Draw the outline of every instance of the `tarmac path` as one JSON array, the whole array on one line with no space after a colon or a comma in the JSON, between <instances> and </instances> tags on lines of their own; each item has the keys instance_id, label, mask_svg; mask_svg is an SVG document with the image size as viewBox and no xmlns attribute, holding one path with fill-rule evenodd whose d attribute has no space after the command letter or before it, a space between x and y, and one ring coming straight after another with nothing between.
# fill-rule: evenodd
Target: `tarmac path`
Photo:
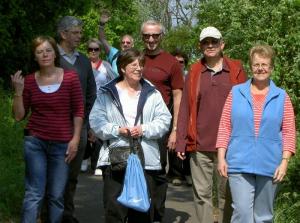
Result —
<instances>
[{"instance_id":1,"label":"tarmac path","mask_svg":"<svg viewBox=\"0 0 300 223\"><path fill-rule=\"evenodd\" d=\"M104 222L104 216L102 200L102 190L103 182L101 176L96 176L86 173L81 173L79 177L79 182L77 186L77 193L75 199L76 210L75 214L80 223L100 223ZM166 207L166 211L163 223L197 223L195 213L193 202L192 187L188 187L187 185L178 186L174 186L171 184L169 184L167 196Z\"/></svg>"}]
</instances>

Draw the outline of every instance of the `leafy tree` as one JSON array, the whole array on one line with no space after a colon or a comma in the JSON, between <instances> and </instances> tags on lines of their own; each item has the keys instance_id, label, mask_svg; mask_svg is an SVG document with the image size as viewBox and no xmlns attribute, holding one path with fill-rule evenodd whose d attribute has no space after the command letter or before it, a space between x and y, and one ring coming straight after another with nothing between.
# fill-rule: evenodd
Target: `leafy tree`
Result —
<instances>
[{"instance_id":1,"label":"leafy tree","mask_svg":"<svg viewBox=\"0 0 300 223\"><path fill-rule=\"evenodd\" d=\"M197 46L198 44L198 38L199 34L195 32L195 30L190 28L189 26L178 26L168 31L165 36L162 43L163 48L167 51L171 52L178 48L179 49L180 49L188 55L190 59L190 63L195 61L195 60L199 58L199 51Z\"/></svg>"},{"instance_id":2,"label":"leafy tree","mask_svg":"<svg viewBox=\"0 0 300 223\"><path fill-rule=\"evenodd\" d=\"M59 18L65 15L81 15L90 5L90 1L80 0L75 1L67 0L55 0L57 1L50 0L46 1L32 0L2 0L0 6L0 58L1 62L0 64L1 76L7 83L10 74L14 73L18 69L22 69L26 74L29 70L29 65L28 58L30 58L30 48L31 40L36 36L41 34L55 36L56 24Z\"/></svg>"},{"instance_id":3,"label":"leafy tree","mask_svg":"<svg viewBox=\"0 0 300 223\"><path fill-rule=\"evenodd\" d=\"M120 1L109 1L102 0L94 2L96 7L92 7L86 14L81 17L85 23L84 30L84 36L83 43L80 48L83 52L86 49L85 44L88 40L88 39L93 37L98 38L98 28L100 16L103 12L110 15L110 19L106 25L105 28L106 37L112 46L119 48L120 44L120 39L123 35L127 34L132 35L135 40L135 47L141 46L140 36L139 32L141 21L139 14L137 5L135 1L126 0Z\"/></svg>"},{"instance_id":4,"label":"leafy tree","mask_svg":"<svg viewBox=\"0 0 300 223\"><path fill-rule=\"evenodd\" d=\"M195 20L196 15L198 12L199 8L199 4L201 0L191 0L187 1L177 0L171 0L169 6L170 9L168 10L170 11L173 22L176 25L183 25L191 27L191 26Z\"/></svg>"},{"instance_id":5,"label":"leafy tree","mask_svg":"<svg viewBox=\"0 0 300 223\"><path fill-rule=\"evenodd\" d=\"M196 29L200 31L203 28L207 26L214 26L221 30L224 37L226 45L225 53L234 58L241 58L247 67L249 49L255 44L259 42L263 42L273 46L277 54L274 73L272 78L280 86L286 89L292 99L296 113L299 114L300 110L299 104L300 90L300 27L300 0L255 0L251 1L245 0L208 0L201 3L198 17L199 23Z\"/></svg>"},{"instance_id":6,"label":"leafy tree","mask_svg":"<svg viewBox=\"0 0 300 223\"><path fill-rule=\"evenodd\" d=\"M169 5L170 5L171 0L138 0L140 1L136 1L139 8L140 15L139 15L143 22L144 21L151 19L161 22L168 31L172 26L172 21L170 9Z\"/></svg>"},{"instance_id":7,"label":"leafy tree","mask_svg":"<svg viewBox=\"0 0 300 223\"><path fill-rule=\"evenodd\" d=\"M266 43L272 46L276 52L275 68L272 79L287 91L292 100L296 114L298 114L297 120L298 130L300 126L300 108L299 104L300 90L300 0L298 0L233 0L209 0L201 2L198 17L199 23L196 28L199 34L201 29L207 26L214 26L221 30L224 37L226 46L225 53L234 58L241 58L249 71L248 54L250 48L257 43ZM299 222L300 217L299 206L300 208L299 171L299 156L296 156L289 166L289 171L280 193L276 201L275 223Z\"/></svg>"}]
</instances>

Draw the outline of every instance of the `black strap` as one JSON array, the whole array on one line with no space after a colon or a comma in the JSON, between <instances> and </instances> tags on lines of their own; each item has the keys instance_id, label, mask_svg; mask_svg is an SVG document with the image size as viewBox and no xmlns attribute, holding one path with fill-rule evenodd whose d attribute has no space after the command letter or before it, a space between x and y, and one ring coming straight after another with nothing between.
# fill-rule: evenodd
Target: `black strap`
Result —
<instances>
[{"instance_id":1,"label":"black strap","mask_svg":"<svg viewBox=\"0 0 300 223\"><path fill-rule=\"evenodd\" d=\"M134 144L134 140L130 133L130 132L127 128L126 132L127 130L127 135L129 139L130 151L130 153L134 153L135 155Z\"/></svg>"}]
</instances>

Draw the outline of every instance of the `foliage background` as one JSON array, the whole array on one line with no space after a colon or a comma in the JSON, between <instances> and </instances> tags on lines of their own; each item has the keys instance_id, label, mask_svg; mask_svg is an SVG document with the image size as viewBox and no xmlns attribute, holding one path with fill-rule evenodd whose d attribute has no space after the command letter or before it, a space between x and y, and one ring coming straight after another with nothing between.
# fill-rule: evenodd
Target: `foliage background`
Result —
<instances>
[{"instance_id":1,"label":"foliage background","mask_svg":"<svg viewBox=\"0 0 300 223\"><path fill-rule=\"evenodd\" d=\"M218 27L224 36L226 46L225 53L234 58L241 58L249 71L248 62L248 51L255 43L266 43L272 46L276 53L275 69L273 73L272 78L276 83L287 91L293 102L296 114L300 112L299 102L300 92L300 1L286 0L241 0L237 1L227 0L213 0L211 1L203 1L200 6L198 18L200 22L196 28L200 31L203 28L210 25Z\"/></svg>"},{"instance_id":2,"label":"foliage background","mask_svg":"<svg viewBox=\"0 0 300 223\"><path fill-rule=\"evenodd\" d=\"M0 96L0 222L18 221L23 194L23 187L24 165L22 155L22 130L24 123L15 123L11 116L11 93L9 75L22 68L24 74L30 71L29 60L31 40L38 34L56 35L56 23L63 15L76 15L85 21L83 42L80 48L81 52L86 52L85 42L92 37L97 37L99 16L103 12L111 13L111 18L105 29L108 41L115 47L119 46L120 36L129 33L135 38L135 46L142 50L142 44L139 31L142 21L151 18L159 19L166 27L166 33L162 45L167 51L172 51L176 48L181 48L190 55L190 64L201 56L197 48L198 40L201 29L207 26L216 26L222 33L226 43L225 52L229 57L242 59L247 70L249 71L248 60L248 51L256 42L264 42L273 46L277 54L273 79L278 85L286 89L292 99L297 118L297 129L300 130L300 106L299 102L300 92L300 0L191 0L187 1L171 0L148 1L144 0L50 0L46 1L30 0L2 0L0 6ZM275 223L300 222L300 174L300 155L297 154L290 163L288 174L276 201ZM180 17L178 11L174 11L179 3L182 14L187 12ZM192 12L193 17L188 17L188 12ZM172 15L176 15L176 25Z\"/></svg>"}]
</instances>

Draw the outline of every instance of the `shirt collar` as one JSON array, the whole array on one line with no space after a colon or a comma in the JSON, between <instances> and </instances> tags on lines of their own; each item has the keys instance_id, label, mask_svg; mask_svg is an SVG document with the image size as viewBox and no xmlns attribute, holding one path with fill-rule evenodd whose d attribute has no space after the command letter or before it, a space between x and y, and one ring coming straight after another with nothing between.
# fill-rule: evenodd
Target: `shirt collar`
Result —
<instances>
[{"instance_id":1,"label":"shirt collar","mask_svg":"<svg viewBox=\"0 0 300 223\"><path fill-rule=\"evenodd\" d=\"M58 44L57 47L58 45L59 54L62 56L72 57L77 56L75 57L79 56L79 52L75 49L73 53L71 54L67 54L62 47Z\"/></svg>"},{"instance_id":2,"label":"shirt collar","mask_svg":"<svg viewBox=\"0 0 300 223\"><path fill-rule=\"evenodd\" d=\"M201 72L203 73L207 71L212 72L212 70L207 66L205 62L205 58L202 58L200 62L201 62L203 66L202 65L202 69ZM228 64L226 60L225 61L223 56L223 63L221 72L222 71L229 72L229 68ZM217 72L218 73L221 71Z\"/></svg>"}]
</instances>

